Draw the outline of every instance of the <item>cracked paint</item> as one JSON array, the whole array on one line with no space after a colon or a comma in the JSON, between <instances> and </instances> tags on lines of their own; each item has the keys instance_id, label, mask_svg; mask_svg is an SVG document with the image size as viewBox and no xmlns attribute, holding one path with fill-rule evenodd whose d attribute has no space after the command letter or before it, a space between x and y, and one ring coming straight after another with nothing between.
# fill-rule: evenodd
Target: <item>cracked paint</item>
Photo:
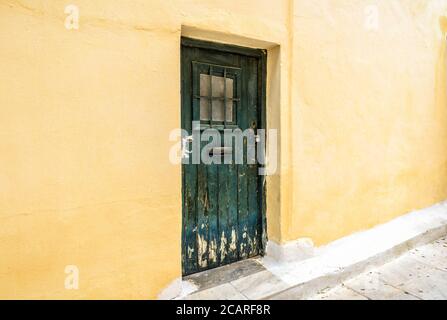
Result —
<instances>
[{"instance_id":1,"label":"cracked paint","mask_svg":"<svg viewBox=\"0 0 447 320\"><path fill-rule=\"evenodd\" d=\"M193 249L195 248L188 247L187 254L189 259L191 259L195 250Z\"/></svg>"},{"instance_id":2,"label":"cracked paint","mask_svg":"<svg viewBox=\"0 0 447 320\"><path fill-rule=\"evenodd\" d=\"M227 238L225 236L225 232L223 231L221 236L220 243L220 260L223 261L224 261L227 254L226 248L227 244Z\"/></svg>"},{"instance_id":3,"label":"cracked paint","mask_svg":"<svg viewBox=\"0 0 447 320\"><path fill-rule=\"evenodd\" d=\"M199 234L198 237L198 263L200 267L205 268L208 266L208 259L207 255L208 249L208 243L203 236Z\"/></svg>"},{"instance_id":4,"label":"cracked paint","mask_svg":"<svg viewBox=\"0 0 447 320\"><path fill-rule=\"evenodd\" d=\"M209 258L210 262L214 264L215 263L217 262L217 244L215 240L214 240L210 242L209 249Z\"/></svg>"}]
</instances>

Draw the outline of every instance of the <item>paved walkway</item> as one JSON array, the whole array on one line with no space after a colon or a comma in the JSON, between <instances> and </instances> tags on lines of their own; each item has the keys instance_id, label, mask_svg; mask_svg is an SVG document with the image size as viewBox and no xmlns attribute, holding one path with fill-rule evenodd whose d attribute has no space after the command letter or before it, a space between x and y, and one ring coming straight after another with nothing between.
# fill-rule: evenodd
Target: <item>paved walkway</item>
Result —
<instances>
[{"instance_id":1,"label":"paved walkway","mask_svg":"<svg viewBox=\"0 0 447 320\"><path fill-rule=\"evenodd\" d=\"M434 300L447 299L447 236L432 243L412 250L400 257L387 264L376 268L369 272L360 275L332 289L325 290L310 298L316 300L389 300Z\"/></svg>"},{"instance_id":2,"label":"paved walkway","mask_svg":"<svg viewBox=\"0 0 447 320\"><path fill-rule=\"evenodd\" d=\"M310 299L321 300L339 300L368 299L372 300L403 299L447 299L447 236L432 243L413 249L389 263L371 269L367 272L345 282L334 288L329 288L310 297ZM184 281L196 289L190 294L183 298L200 300L207 299L244 299L255 300L267 297L274 299L300 299L300 290L283 291L290 288L290 284L286 283L264 267L259 259L250 259L216 269L206 271L185 278ZM278 296L274 292L280 292Z\"/></svg>"}]
</instances>

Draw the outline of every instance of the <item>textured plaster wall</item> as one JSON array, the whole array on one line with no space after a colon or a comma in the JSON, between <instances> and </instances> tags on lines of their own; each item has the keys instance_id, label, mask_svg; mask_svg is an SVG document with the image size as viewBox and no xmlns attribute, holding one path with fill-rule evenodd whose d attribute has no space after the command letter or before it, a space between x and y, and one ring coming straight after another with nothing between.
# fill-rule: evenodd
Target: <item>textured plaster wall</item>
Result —
<instances>
[{"instance_id":1,"label":"textured plaster wall","mask_svg":"<svg viewBox=\"0 0 447 320\"><path fill-rule=\"evenodd\" d=\"M181 168L170 164L168 157L172 143L168 139L170 131L180 126L180 40L182 25L186 25L278 43L287 38L285 19L288 3L284 1L143 1L75 0L70 2L80 8L80 30L66 30L64 26L66 1L28 1L0 0L0 298L154 298L175 279L181 276ZM79 290L65 290L65 265L76 265L80 272Z\"/></svg>"},{"instance_id":2,"label":"textured plaster wall","mask_svg":"<svg viewBox=\"0 0 447 320\"><path fill-rule=\"evenodd\" d=\"M280 172L268 180L268 230L270 239L281 242L308 237L321 244L447 198L447 130L445 64L446 0L424 0L378 1L354 0L309 0L182 1L72 0L80 8L80 29L68 31L64 26L66 0L0 0L0 298L156 298L160 292L181 274L181 190L180 167L169 164L169 132L180 125L180 35L196 35L221 41L269 49L268 126L280 128ZM372 4L379 7L379 28L373 31L364 30L365 6ZM65 265L77 265L80 271L79 290L65 290Z\"/></svg>"},{"instance_id":3,"label":"textured plaster wall","mask_svg":"<svg viewBox=\"0 0 447 320\"><path fill-rule=\"evenodd\" d=\"M323 244L355 231L362 230L412 210L425 207L447 198L447 123L445 34L446 28L447 0L360 1L296 1L294 10L293 81L293 208L285 224L284 239L291 240L297 237L311 237L316 244ZM365 29L365 5L376 4L378 11L378 29Z\"/></svg>"}]
</instances>

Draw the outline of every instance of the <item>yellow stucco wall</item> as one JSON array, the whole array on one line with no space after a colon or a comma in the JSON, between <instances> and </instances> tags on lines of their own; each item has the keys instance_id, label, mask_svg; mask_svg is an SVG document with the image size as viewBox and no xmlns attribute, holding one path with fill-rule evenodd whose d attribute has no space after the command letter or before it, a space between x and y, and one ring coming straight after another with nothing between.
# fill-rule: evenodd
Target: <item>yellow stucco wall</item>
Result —
<instances>
[{"instance_id":1,"label":"yellow stucco wall","mask_svg":"<svg viewBox=\"0 0 447 320\"><path fill-rule=\"evenodd\" d=\"M447 123L445 58L446 0L367 1L363 0L282 0L180 1L74 0L69 2L57 0L0 0L0 217L0 298L156 298L163 289L180 276L181 185L180 167L169 163L168 154L173 143L168 140L170 131L180 125L180 38L182 34L269 49L268 125L280 129L280 172L268 179L268 230L270 239L281 242L308 237L321 244L447 198ZM64 7L70 3L80 8L80 30L66 30ZM365 7L372 3L379 7L379 29L374 31L364 30ZM65 290L65 265L77 265L80 271L79 290Z\"/></svg>"},{"instance_id":2,"label":"yellow stucco wall","mask_svg":"<svg viewBox=\"0 0 447 320\"><path fill-rule=\"evenodd\" d=\"M294 139L293 150L293 208L286 220L284 238L289 240L299 236L312 238L316 244L323 244L355 231L368 228L415 209L426 207L447 198L447 122L445 32L444 18L447 14L447 1L409 0L385 1L323 1L325 5L316 5L308 1L296 1L294 25L293 96L293 118L292 135ZM378 30L365 29L365 5L378 4Z\"/></svg>"}]
</instances>

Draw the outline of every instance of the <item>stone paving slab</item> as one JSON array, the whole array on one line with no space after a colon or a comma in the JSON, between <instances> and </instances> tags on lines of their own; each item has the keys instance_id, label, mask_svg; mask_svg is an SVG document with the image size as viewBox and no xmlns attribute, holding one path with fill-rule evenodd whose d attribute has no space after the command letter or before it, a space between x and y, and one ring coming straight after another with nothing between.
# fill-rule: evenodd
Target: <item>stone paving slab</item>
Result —
<instances>
[{"instance_id":1,"label":"stone paving slab","mask_svg":"<svg viewBox=\"0 0 447 320\"><path fill-rule=\"evenodd\" d=\"M430 274L426 275L419 278L416 278L403 284L400 288L424 300L447 300L447 272L441 271L437 271Z\"/></svg>"},{"instance_id":2,"label":"stone paving slab","mask_svg":"<svg viewBox=\"0 0 447 320\"><path fill-rule=\"evenodd\" d=\"M438 240L430 244L420 248L412 250L410 253L413 258L419 261L443 270L447 271L447 237Z\"/></svg>"},{"instance_id":3,"label":"stone paving slab","mask_svg":"<svg viewBox=\"0 0 447 320\"><path fill-rule=\"evenodd\" d=\"M284 282L269 271L265 270L266 271L259 272L244 278L239 279L231 282L232 285L237 289L245 296L249 298L254 300L263 298L267 296L272 292L277 292L288 288L290 286Z\"/></svg>"},{"instance_id":4,"label":"stone paving slab","mask_svg":"<svg viewBox=\"0 0 447 320\"><path fill-rule=\"evenodd\" d=\"M247 298L237 290L230 284L226 283L218 286L197 292L190 295L185 298L185 300L208 300L212 299L221 300L247 300Z\"/></svg>"},{"instance_id":5,"label":"stone paving slab","mask_svg":"<svg viewBox=\"0 0 447 320\"><path fill-rule=\"evenodd\" d=\"M377 276L386 283L391 284L399 288L401 285L414 279L419 279L438 271L436 268L421 262L415 259L409 254L405 254L405 255L375 270L374 273L378 274Z\"/></svg>"},{"instance_id":6,"label":"stone paving slab","mask_svg":"<svg viewBox=\"0 0 447 320\"><path fill-rule=\"evenodd\" d=\"M320 292L309 299L325 300L356 299L358 298L353 292L371 300L447 300L447 270L445 267L447 263L447 243L446 238L442 238L432 243L412 250L391 262L360 275L332 289Z\"/></svg>"},{"instance_id":7,"label":"stone paving slab","mask_svg":"<svg viewBox=\"0 0 447 320\"><path fill-rule=\"evenodd\" d=\"M198 291L200 291L215 287L239 279L244 278L249 276L266 270L264 266L256 259L251 259L245 260L227 265L222 267L202 272L185 277L184 280L192 282L196 286L198 287Z\"/></svg>"},{"instance_id":8,"label":"stone paving slab","mask_svg":"<svg viewBox=\"0 0 447 320\"><path fill-rule=\"evenodd\" d=\"M409 292L402 289L397 288L383 281L373 273L369 272L359 276L354 279L348 281L344 283L344 286L361 294L371 300L420 300L417 296L413 295Z\"/></svg>"},{"instance_id":9,"label":"stone paving slab","mask_svg":"<svg viewBox=\"0 0 447 320\"><path fill-rule=\"evenodd\" d=\"M351 289L342 285L338 287L330 290L326 290L319 293L313 297L307 300L367 300L367 298Z\"/></svg>"}]
</instances>

